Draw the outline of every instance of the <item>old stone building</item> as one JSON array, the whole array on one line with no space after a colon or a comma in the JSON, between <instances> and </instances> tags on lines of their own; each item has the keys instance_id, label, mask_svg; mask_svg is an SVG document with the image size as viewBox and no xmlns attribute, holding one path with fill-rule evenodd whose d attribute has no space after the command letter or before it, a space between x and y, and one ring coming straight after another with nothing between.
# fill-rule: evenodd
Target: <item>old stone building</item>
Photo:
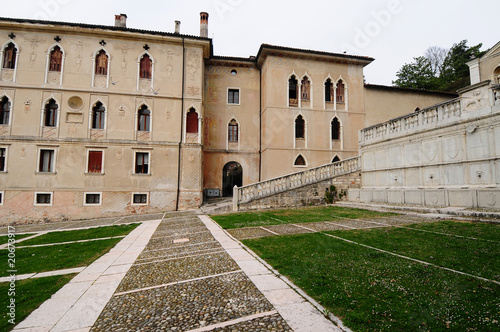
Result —
<instances>
[{"instance_id":1,"label":"old stone building","mask_svg":"<svg viewBox=\"0 0 500 332\"><path fill-rule=\"evenodd\" d=\"M373 58L263 45L255 57L241 58L214 56L212 41L208 36L208 13L201 13L200 36L182 35L177 21L174 33L133 29L126 26L126 15L117 15L114 27L5 18L0 18L0 218L7 220L18 218L39 218L90 217L196 208L202 204L204 192L210 196L231 195L232 188L357 155L359 130L382 120L450 99L454 95L364 85L362 68L372 62ZM397 103L388 102L387 98L396 98Z\"/></svg>"}]
</instances>

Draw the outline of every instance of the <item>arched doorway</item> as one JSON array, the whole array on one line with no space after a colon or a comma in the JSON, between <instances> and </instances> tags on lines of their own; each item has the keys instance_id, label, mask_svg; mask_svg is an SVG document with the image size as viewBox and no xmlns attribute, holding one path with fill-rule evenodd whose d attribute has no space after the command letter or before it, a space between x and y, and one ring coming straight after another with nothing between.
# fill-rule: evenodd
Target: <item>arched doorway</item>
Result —
<instances>
[{"instance_id":1,"label":"arched doorway","mask_svg":"<svg viewBox=\"0 0 500 332\"><path fill-rule=\"evenodd\" d=\"M240 164L236 162L229 162L224 166L223 171L223 197L229 197L233 196L233 188L235 185L241 188L243 177L243 172L242 168Z\"/></svg>"}]
</instances>

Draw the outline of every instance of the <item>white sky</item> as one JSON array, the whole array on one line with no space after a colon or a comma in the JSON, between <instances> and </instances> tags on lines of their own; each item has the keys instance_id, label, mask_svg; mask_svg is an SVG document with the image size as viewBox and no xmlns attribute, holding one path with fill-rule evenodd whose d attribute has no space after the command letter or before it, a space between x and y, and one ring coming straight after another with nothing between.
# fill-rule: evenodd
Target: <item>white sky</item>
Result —
<instances>
[{"instance_id":1,"label":"white sky","mask_svg":"<svg viewBox=\"0 0 500 332\"><path fill-rule=\"evenodd\" d=\"M0 16L8 17L51 20L106 25L114 25L114 14L123 13L128 15L127 26L131 28L173 32L175 19L182 21L181 34L199 35L199 12L204 11L209 13L209 37L213 38L214 55L245 57L256 55L261 43L331 52L364 55L375 58L375 62L364 68L367 83L390 85L398 69L404 64L423 54L429 46L438 46L448 48L466 38L469 46L483 43L483 51L500 42L500 33L495 33L498 29L499 4L498 0L352 0L265 1L261 0L143 0L139 1L125 0L18 0L3 3Z\"/></svg>"}]
</instances>

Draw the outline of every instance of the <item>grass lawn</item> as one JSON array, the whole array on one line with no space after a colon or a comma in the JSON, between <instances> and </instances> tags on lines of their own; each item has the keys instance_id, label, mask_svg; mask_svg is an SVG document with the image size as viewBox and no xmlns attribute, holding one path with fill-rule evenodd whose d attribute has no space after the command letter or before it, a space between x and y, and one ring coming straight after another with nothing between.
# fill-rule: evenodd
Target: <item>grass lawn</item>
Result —
<instances>
[{"instance_id":1,"label":"grass lawn","mask_svg":"<svg viewBox=\"0 0 500 332\"><path fill-rule=\"evenodd\" d=\"M51 277L32 279L21 280L16 282L16 294L14 298L16 299L16 324L20 323L24 318L28 317L30 313L41 305L44 301L48 299L63 286L71 280L76 275L71 275L57 276ZM2 310L2 319L0 322L0 331L11 331L15 326L7 321L11 318L7 316L7 307L11 298L7 296L9 288L9 283L0 283L0 294L6 294L0 297L0 306L5 310Z\"/></svg>"},{"instance_id":2,"label":"grass lawn","mask_svg":"<svg viewBox=\"0 0 500 332\"><path fill-rule=\"evenodd\" d=\"M18 324L53 294L73 278L76 275L66 275L62 276L57 276L33 279L22 280L16 282L16 292L15 296L16 304L16 312L15 323ZM7 307L11 298L7 296L9 289L9 283L0 283L0 305L2 309L2 317L0 323L0 331L10 331L15 326L7 321L11 318L7 316Z\"/></svg>"},{"instance_id":3,"label":"grass lawn","mask_svg":"<svg viewBox=\"0 0 500 332\"><path fill-rule=\"evenodd\" d=\"M16 250L15 262L18 275L37 272L50 271L84 266L88 265L115 246L122 238L104 240L80 243L76 243L57 245L44 247L22 248ZM7 263L7 250L0 250L0 261ZM7 268L0 270L0 276L7 276Z\"/></svg>"},{"instance_id":4,"label":"grass lawn","mask_svg":"<svg viewBox=\"0 0 500 332\"><path fill-rule=\"evenodd\" d=\"M0 237L0 245L5 244L7 243L9 238L8 235L3 235L1 236ZM20 239L34 235L35 234L16 234L15 237L16 240L20 240Z\"/></svg>"},{"instance_id":5,"label":"grass lawn","mask_svg":"<svg viewBox=\"0 0 500 332\"><path fill-rule=\"evenodd\" d=\"M289 236L277 236L242 241L281 273L289 278L331 312L342 319L347 326L356 331L499 331L500 312L499 308L500 286L494 283L433 267L326 236L320 233ZM500 272L500 246L499 242L471 240L399 228L326 232L351 240L426 261L438 265L497 280ZM469 236L500 241L500 226L479 223L473 224L446 222L412 225L413 228L464 236Z\"/></svg>"},{"instance_id":6,"label":"grass lawn","mask_svg":"<svg viewBox=\"0 0 500 332\"><path fill-rule=\"evenodd\" d=\"M137 227L140 223L133 223L135 224L121 225L117 225L94 228L88 229L67 231L51 232L19 243L18 246L24 246L44 244L54 243L58 243L82 240L112 237L127 235L131 231Z\"/></svg>"},{"instance_id":7,"label":"grass lawn","mask_svg":"<svg viewBox=\"0 0 500 332\"><path fill-rule=\"evenodd\" d=\"M384 216L395 216L395 213L384 213L373 211L333 206L317 207L294 209L267 211L218 215L210 216L225 229L234 229L236 228L296 223L330 221L338 219L338 217L353 219L364 218L372 218Z\"/></svg>"}]
</instances>

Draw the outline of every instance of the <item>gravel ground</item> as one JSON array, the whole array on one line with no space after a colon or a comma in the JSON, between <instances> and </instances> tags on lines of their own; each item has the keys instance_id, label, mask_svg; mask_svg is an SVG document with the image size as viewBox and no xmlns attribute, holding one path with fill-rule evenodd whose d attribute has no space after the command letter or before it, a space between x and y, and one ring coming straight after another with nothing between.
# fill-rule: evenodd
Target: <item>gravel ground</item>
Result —
<instances>
[{"instance_id":1,"label":"gravel ground","mask_svg":"<svg viewBox=\"0 0 500 332\"><path fill-rule=\"evenodd\" d=\"M213 241L206 243L202 243L180 247L163 249L152 250L148 251L143 251L137 259L136 263L142 263L148 260L155 260L159 258L179 258L196 254L200 253L204 253L216 250L222 250L222 248L218 242Z\"/></svg>"},{"instance_id":2,"label":"gravel ground","mask_svg":"<svg viewBox=\"0 0 500 332\"><path fill-rule=\"evenodd\" d=\"M257 289L244 273L240 272L233 274L148 290L116 296L114 296L104 309L91 331L181 331L185 331L219 323L275 309ZM266 326L261 326L256 330L267 331L267 326L280 325L282 331L290 331L289 327L278 314L267 317ZM259 326L257 322L252 323L248 322L247 324Z\"/></svg>"},{"instance_id":3,"label":"gravel ground","mask_svg":"<svg viewBox=\"0 0 500 332\"><path fill-rule=\"evenodd\" d=\"M308 230L307 229L295 226L291 224L287 225L277 225L267 226L263 227L265 228L280 235L294 234L311 233L313 232ZM302 226L307 227L307 224L301 224Z\"/></svg>"},{"instance_id":4,"label":"gravel ground","mask_svg":"<svg viewBox=\"0 0 500 332\"><path fill-rule=\"evenodd\" d=\"M233 236L239 240L264 237L271 236L275 235L258 227L250 227L248 228L243 228L226 230Z\"/></svg>"},{"instance_id":5,"label":"gravel ground","mask_svg":"<svg viewBox=\"0 0 500 332\"><path fill-rule=\"evenodd\" d=\"M279 314L274 315L255 319L237 324L232 325L222 328L217 328L212 331L243 332L266 331L293 331Z\"/></svg>"}]
</instances>

